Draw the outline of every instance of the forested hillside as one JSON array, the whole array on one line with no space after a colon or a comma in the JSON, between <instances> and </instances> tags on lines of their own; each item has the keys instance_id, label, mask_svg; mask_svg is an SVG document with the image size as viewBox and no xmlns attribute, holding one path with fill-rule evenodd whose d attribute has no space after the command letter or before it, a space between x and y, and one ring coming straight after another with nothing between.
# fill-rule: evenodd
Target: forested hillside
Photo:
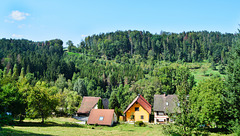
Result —
<instances>
[{"instance_id":1,"label":"forested hillside","mask_svg":"<svg viewBox=\"0 0 240 136\"><path fill-rule=\"evenodd\" d=\"M78 108L83 96L96 96L104 98L109 98L110 103L109 107L115 109L119 116L138 94L142 94L150 104L153 104L153 98L154 94L180 94L183 89L186 95L202 96L198 98L194 97L195 101L206 102L210 101L217 106L216 112L221 111L223 103L222 99L215 99L216 101L205 98L205 92L201 90L201 86L214 86L214 88L209 88L209 96L222 95L224 86L223 81L220 75L206 74L206 68L201 64L206 62L211 63L211 69L216 71L216 64L220 73L225 73L224 67L228 65L230 59L233 64L230 52L235 40L236 35L232 34L224 34L217 32L184 32L179 34L163 32L159 34L153 34L143 31L127 31L119 31L103 34L94 35L86 37L81 43L75 46L70 40L67 43L68 47L68 51L63 51L63 42L59 39L41 42L35 42L27 40L6 39L4 38L0 40L0 57L1 61L0 66L0 108L7 112L11 112L14 117L19 117L28 116L34 118L40 117L44 120L53 110L58 115L73 115ZM202 68L205 77L213 77L196 84L192 70ZM217 120L227 113L222 113L214 122L221 123L223 128L225 124ZM40 100L42 107L46 106L44 111L36 108ZM202 121L207 124L212 121L212 117L205 117L211 119ZM194 62L198 62L199 64L189 65L185 65ZM201 111L201 115L205 115L207 111ZM204 108L208 109L208 103ZM194 124L199 127L202 124ZM18 105L16 108L11 105ZM226 101L230 98L226 96ZM201 108L202 105L197 105Z\"/></svg>"},{"instance_id":2,"label":"forested hillside","mask_svg":"<svg viewBox=\"0 0 240 136\"><path fill-rule=\"evenodd\" d=\"M7 72L11 69L12 71L15 64L19 75L21 68L25 68L24 73L34 73L34 76L38 79L42 79L50 81L55 81L58 76L58 74L64 74L67 79L70 79L75 71L75 67L74 63L71 62L67 63L63 60L63 44L62 40L58 39L42 42L35 42L23 39L22 40L10 39L1 39L0 42L0 52L1 64L2 68L6 68L6 72Z\"/></svg>"},{"instance_id":3,"label":"forested hillside","mask_svg":"<svg viewBox=\"0 0 240 136\"><path fill-rule=\"evenodd\" d=\"M223 34L219 32L209 32L205 31L195 32L183 32L178 34L176 33L161 32L160 34L152 34L147 31L132 31L119 31L103 34L94 35L86 37L85 40L80 43L76 49L73 45L69 46L69 50L74 52L78 52L87 53L92 55L105 56L109 59L114 59L118 60L124 56L129 57L133 57L136 55L140 55L144 59L150 58L155 60L176 61L192 62L201 61L209 59L216 62L216 63L220 61L226 64L228 53L232 45L233 34L227 33Z\"/></svg>"},{"instance_id":4,"label":"forested hillside","mask_svg":"<svg viewBox=\"0 0 240 136\"><path fill-rule=\"evenodd\" d=\"M163 63L163 61L170 62L177 62L182 64L184 62L201 62L206 59L214 65L218 63L223 66L227 64L227 58L232 45L234 34L222 34L218 32L209 32L205 31L199 32L185 32L177 34L175 33L161 32L161 34L152 34L146 31L127 31L119 31L103 34L89 36L76 47L71 41L67 41L68 51L64 53L63 48L63 42L59 39L41 42L35 42L27 40L3 39L0 40L0 54L2 75L13 72L20 76L21 69L23 73L31 73L34 75L36 82L39 80L55 82L61 73L63 74L66 81L71 84L69 89L76 91L81 95L100 96L104 98L110 98L112 91L119 95L119 102L123 99L130 100L126 97L134 96L140 93L146 96L151 94L147 99L152 102L153 95L163 93L170 94L174 94L177 86L181 80L180 73L183 72L189 82L191 82L190 89L195 84L194 79L189 69L177 66L171 66L167 63ZM123 110L126 105L122 106Z\"/></svg>"}]
</instances>

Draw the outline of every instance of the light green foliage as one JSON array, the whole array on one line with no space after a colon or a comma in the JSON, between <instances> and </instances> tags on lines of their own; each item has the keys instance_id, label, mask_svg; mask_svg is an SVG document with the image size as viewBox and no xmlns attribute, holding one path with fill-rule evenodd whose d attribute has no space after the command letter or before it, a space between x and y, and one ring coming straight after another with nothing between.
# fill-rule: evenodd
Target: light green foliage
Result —
<instances>
[{"instance_id":1,"label":"light green foliage","mask_svg":"<svg viewBox=\"0 0 240 136\"><path fill-rule=\"evenodd\" d=\"M228 61L227 72L226 85L227 87L224 93L225 107L224 106L227 115L228 115L227 119L229 124L228 127L236 126L236 124L240 124L240 34L239 32L236 36L236 39L234 40L233 47L231 51L231 54Z\"/></svg>"},{"instance_id":2,"label":"light green foliage","mask_svg":"<svg viewBox=\"0 0 240 136\"><path fill-rule=\"evenodd\" d=\"M67 95L66 96L64 101L64 105L65 113L67 113L69 115L74 115L72 114L76 113L77 110L79 106L79 104L82 98L81 96L76 93L78 92L72 91L71 91L65 88L63 94Z\"/></svg>"},{"instance_id":3,"label":"light green foliage","mask_svg":"<svg viewBox=\"0 0 240 136\"><path fill-rule=\"evenodd\" d=\"M48 118L52 113L55 109L58 104L58 100L56 96L54 95L50 95L51 91L47 86L48 85L44 82L39 82L41 81L37 82L35 86L29 91L27 99L28 105L27 113L29 117L34 118L42 118L42 123L44 123L44 119Z\"/></svg>"},{"instance_id":4,"label":"light green foliage","mask_svg":"<svg viewBox=\"0 0 240 136\"><path fill-rule=\"evenodd\" d=\"M19 72L18 69L17 64L15 64L13 69L13 73L12 76L14 80L17 80L19 76Z\"/></svg>"},{"instance_id":5,"label":"light green foliage","mask_svg":"<svg viewBox=\"0 0 240 136\"><path fill-rule=\"evenodd\" d=\"M58 78L55 82L56 87L62 91L63 91L64 88L68 86L67 85L66 79L63 74L60 74Z\"/></svg>"},{"instance_id":6,"label":"light green foliage","mask_svg":"<svg viewBox=\"0 0 240 136\"><path fill-rule=\"evenodd\" d=\"M77 92L77 93L83 97L83 96L87 96L88 95L87 90L84 79L78 78L76 82L74 84L73 90Z\"/></svg>"},{"instance_id":7,"label":"light green foliage","mask_svg":"<svg viewBox=\"0 0 240 136\"><path fill-rule=\"evenodd\" d=\"M222 94L223 94L224 86L224 82L219 78L210 78L212 79L205 80L199 83L198 86L194 87L192 91L190 91L189 98L190 98L191 108L194 115L198 122L198 125L211 125L211 127L220 127L221 129L223 122L224 124L224 116L223 111L224 113Z\"/></svg>"},{"instance_id":8,"label":"light green foliage","mask_svg":"<svg viewBox=\"0 0 240 136\"><path fill-rule=\"evenodd\" d=\"M12 113L13 117L17 117L19 114L24 113L25 109L24 100L22 97L22 94L21 94L16 86L17 85L13 83L9 83L5 85L0 89L1 90L2 88L2 91L0 91L0 109L2 109L2 112L8 112ZM4 109L6 110L3 110Z\"/></svg>"}]
</instances>

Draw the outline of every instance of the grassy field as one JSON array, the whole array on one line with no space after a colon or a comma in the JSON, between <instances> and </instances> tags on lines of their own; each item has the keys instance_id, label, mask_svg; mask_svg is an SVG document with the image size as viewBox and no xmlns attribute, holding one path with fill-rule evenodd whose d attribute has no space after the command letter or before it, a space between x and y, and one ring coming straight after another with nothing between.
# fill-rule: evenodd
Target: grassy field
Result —
<instances>
[{"instance_id":1,"label":"grassy field","mask_svg":"<svg viewBox=\"0 0 240 136\"><path fill-rule=\"evenodd\" d=\"M205 62L188 63L180 64L176 63L172 63L169 65L174 66L185 66L189 68L191 72L194 76L195 77L195 81L198 83L203 80L206 79L207 79L214 76L220 76L221 78L225 78L226 75L222 74L220 74L218 70L218 66L216 66L216 70L213 70L211 67L211 63L209 63L205 61Z\"/></svg>"},{"instance_id":2,"label":"grassy field","mask_svg":"<svg viewBox=\"0 0 240 136\"><path fill-rule=\"evenodd\" d=\"M41 121L39 120L25 120L23 123L17 124L13 127L8 127L10 126L3 127L3 131L0 131L0 136L54 136L58 135L67 136L75 136L79 135L96 136L108 136L112 135L123 136L134 136L138 135L143 136L163 136L162 129L161 125L152 125L150 124L145 127L136 127L132 124L120 124L113 127L101 126L79 125L75 123L79 121L71 118L66 118L60 117L62 118L49 118L44 124L38 123ZM217 136L222 134L218 134L212 133L209 135Z\"/></svg>"}]
</instances>

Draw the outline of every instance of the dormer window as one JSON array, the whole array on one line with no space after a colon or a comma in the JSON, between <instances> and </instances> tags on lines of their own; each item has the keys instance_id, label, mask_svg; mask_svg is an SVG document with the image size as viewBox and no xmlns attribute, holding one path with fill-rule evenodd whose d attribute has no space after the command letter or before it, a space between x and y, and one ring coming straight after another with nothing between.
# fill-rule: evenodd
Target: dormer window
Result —
<instances>
[{"instance_id":1,"label":"dormer window","mask_svg":"<svg viewBox=\"0 0 240 136\"><path fill-rule=\"evenodd\" d=\"M170 103L166 102L166 106L170 105L168 104Z\"/></svg>"}]
</instances>

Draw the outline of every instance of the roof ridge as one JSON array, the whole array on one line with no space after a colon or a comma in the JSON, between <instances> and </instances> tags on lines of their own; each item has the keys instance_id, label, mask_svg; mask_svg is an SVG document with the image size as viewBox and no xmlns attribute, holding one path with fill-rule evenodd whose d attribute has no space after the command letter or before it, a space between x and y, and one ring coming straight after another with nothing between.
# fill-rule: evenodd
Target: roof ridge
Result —
<instances>
[{"instance_id":1,"label":"roof ridge","mask_svg":"<svg viewBox=\"0 0 240 136\"><path fill-rule=\"evenodd\" d=\"M141 94L140 97L146 104L148 104L151 108L152 105L148 102L147 101Z\"/></svg>"}]
</instances>

